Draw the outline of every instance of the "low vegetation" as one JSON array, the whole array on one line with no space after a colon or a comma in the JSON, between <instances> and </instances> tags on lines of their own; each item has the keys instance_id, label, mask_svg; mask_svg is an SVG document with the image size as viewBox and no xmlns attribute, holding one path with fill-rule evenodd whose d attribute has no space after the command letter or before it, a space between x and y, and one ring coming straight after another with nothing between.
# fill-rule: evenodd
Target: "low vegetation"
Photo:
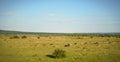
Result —
<instances>
[{"instance_id":1,"label":"low vegetation","mask_svg":"<svg viewBox=\"0 0 120 62\"><path fill-rule=\"evenodd\" d=\"M13 36L11 37L9 38L11 39L19 39L19 36Z\"/></svg>"},{"instance_id":2,"label":"low vegetation","mask_svg":"<svg viewBox=\"0 0 120 62\"><path fill-rule=\"evenodd\" d=\"M61 49L55 49L55 50L52 55L53 57L58 58L65 58L66 56L65 51Z\"/></svg>"},{"instance_id":3,"label":"low vegetation","mask_svg":"<svg viewBox=\"0 0 120 62\"><path fill-rule=\"evenodd\" d=\"M24 39L28 37L27 36L23 36L20 38Z\"/></svg>"},{"instance_id":4,"label":"low vegetation","mask_svg":"<svg viewBox=\"0 0 120 62\"><path fill-rule=\"evenodd\" d=\"M120 35L118 34L106 34L108 35L102 34L47 34L49 35L45 34L0 34L0 62L120 62ZM58 58L60 59L57 59Z\"/></svg>"}]
</instances>

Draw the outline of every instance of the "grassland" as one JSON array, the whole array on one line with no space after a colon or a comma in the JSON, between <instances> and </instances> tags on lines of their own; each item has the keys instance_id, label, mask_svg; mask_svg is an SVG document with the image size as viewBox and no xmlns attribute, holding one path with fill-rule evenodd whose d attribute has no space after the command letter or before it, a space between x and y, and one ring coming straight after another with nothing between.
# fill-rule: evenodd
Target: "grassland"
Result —
<instances>
[{"instance_id":1,"label":"grassland","mask_svg":"<svg viewBox=\"0 0 120 62\"><path fill-rule=\"evenodd\" d=\"M97 35L90 36L72 35L44 35L46 36L35 34L0 34L0 62L120 62L120 37L112 36L95 36ZM46 56L52 54L55 49L58 49L56 48L62 49L66 51L66 58L58 58L60 59L53 58ZM64 45L67 44L72 44L68 47L65 47ZM17 36L20 38L11 38L15 36ZM26 38L21 38L22 36L26 36Z\"/></svg>"}]
</instances>

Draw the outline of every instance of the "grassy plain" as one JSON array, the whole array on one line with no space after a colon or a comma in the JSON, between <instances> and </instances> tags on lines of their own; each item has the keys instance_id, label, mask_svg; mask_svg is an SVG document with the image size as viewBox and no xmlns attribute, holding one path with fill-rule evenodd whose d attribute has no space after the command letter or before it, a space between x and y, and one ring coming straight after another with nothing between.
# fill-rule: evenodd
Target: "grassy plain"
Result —
<instances>
[{"instance_id":1,"label":"grassy plain","mask_svg":"<svg viewBox=\"0 0 120 62\"><path fill-rule=\"evenodd\" d=\"M64 35L56 36L58 35L51 36L53 35L45 36L40 36L36 34L0 34L0 62L120 62L120 37L113 37L115 36L109 37L104 37L92 36L94 37L86 36L76 36L72 35L70 36ZM66 58L58 58L60 59L53 58L46 56L52 54L53 52L56 48L62 49L66 51ZM15 35L20 37L21 38L12 39L11 37L15 36ZM67 44L72 44L68 47L65 47L64 45ZM21 36L26 36L27 38L22 39Z\"/></svg>"}]
</instances>

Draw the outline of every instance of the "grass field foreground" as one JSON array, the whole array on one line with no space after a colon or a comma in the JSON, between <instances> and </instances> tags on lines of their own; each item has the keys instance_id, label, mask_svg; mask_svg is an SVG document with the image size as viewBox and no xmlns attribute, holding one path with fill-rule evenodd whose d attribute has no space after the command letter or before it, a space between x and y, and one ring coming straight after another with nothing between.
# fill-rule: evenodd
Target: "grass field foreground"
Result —
<instances>
[{"instance_id":1,"label":"grass field foreground","mask_svg":"<svg viewBox=\"0 0 120 62\"><path fill-rule=\"evenodd\" d=\"M1 34L0 37L0 62L120 62L120 38L118 37L113 37L115 36L109 37L102 37L92 36L94 37L86 36L65 36L67 35L56 36L58 35L54 36L50 35L46 36L40 36L36 34L14 34L16 35L10 34ZM64 58L52 58L47 56L47 55L51 55L54 51L55 49L59 49L58 48L66 51L66 57ZM13 36L17 36L20 38L12 38L10 37L15 37ZM70 44L69 46L65 46L66 44ZM21 37L23 36L24 38Z\"/></svg>"}]
</instances>

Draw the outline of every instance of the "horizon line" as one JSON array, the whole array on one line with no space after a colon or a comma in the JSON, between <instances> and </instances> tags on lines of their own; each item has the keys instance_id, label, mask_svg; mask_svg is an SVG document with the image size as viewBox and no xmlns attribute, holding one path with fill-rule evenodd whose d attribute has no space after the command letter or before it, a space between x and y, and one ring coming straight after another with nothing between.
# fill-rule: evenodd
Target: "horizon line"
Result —
<instances>
[{"instance_id":1,"label":"horizon line","mask_svg":"<svg viewBox=\"0 0 120 62\"><path fill-rule=\"evenodd\" d=\"M35 31L37 32L33 31L27 31L15 30L10 30L4 29L0 29L0 31L13 31L20 32L24 32L28 33L26 32L33 33L66 33L70 34L68 33L72 34L76 33L74 34L81 33L120 33L120 32L45 32Z\"/></svg>"}]
</instances>

